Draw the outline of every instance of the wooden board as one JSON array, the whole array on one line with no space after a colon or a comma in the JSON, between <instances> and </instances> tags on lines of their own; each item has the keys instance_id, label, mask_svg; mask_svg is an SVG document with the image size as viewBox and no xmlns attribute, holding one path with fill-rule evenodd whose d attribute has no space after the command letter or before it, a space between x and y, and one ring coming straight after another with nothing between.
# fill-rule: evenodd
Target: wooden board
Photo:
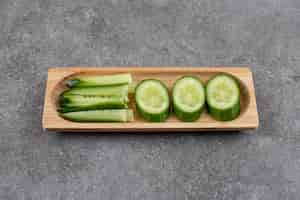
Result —
<instances>
[{"instance_id":1,"label":"wooden board","mask_svg":"<svg viewBox=\"0 0 300 200\"><path fill-rule=\"evenodd\" d=\"M218 131L233 130L254 129L258 127L259 122L257 109L255 92L251 70L246 67L158 67L84 67L77 67L71 68L67 68L50 68L48 71L48 77L45 97L43 117L43 128L50 131L71 132L151 132L174 131ZM139 81L148 78L155 78L161 80L170 88L176 79L185 74L193 74L201 77L204 82L217 73L224 72L234 76L241 82L241 113L237 119L229 122L222 122L214 120L206 111L202 114L198 121L194 122L181 122L172 114L166 122L158 123L151 123L143 120L136 111L134 103L134 99L130 96L130 106L134 111L135 121L127 123L80 123L68 121L58 116L56 109L58 96L66 88L64 84L66 80L75 75L81 74L92 75L99 75L121 73L128 72L132 74L134 81Z\"/></svg>"}]
</instances>

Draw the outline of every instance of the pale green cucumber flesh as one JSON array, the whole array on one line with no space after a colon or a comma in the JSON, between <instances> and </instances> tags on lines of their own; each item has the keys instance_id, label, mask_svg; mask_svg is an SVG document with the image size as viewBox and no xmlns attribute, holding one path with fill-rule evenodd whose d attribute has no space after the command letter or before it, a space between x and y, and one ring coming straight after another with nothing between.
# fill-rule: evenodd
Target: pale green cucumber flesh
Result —
<instances>
[{"instance_id":1,"label":"pale green cucumber flesh","mask_svg":"<svg viewBox=\"0 0 300 200\"><path fill-rule=\"evenodd\" d=\"M161 122L166 120L169 114L170 101L167 88L166 87L161 81L153 79L147 79L142 81L136 86L135 93L135 100L137 109L139 113L145 120L153 122Z\"/></svg>"},{"instance_id":2,"label":"pale green cucumber flesh","mask_svg":"<svg viewBox=\"0 0 300 200\"><path fill-rule=\"evenodd\" d=\"M93 96L128 96L128 89L129 89L128 85L118 85L116 86L106 86L100 87L82 88L73 88L68 90L62 93L64 94L61 95L74 95Z\"/></svg>"},{"instance_id":3,"label":"pale green cucumber flesh","mask_svg":"<svg viewBox=\"0 0 300 200\"><path fill-rule=\"evenodd\" d=\"M205 90L203 85L199 79L197 77L193 76L184 76L176 80L176 81L173 87L172 94L172 96L174 112L178 119L189 122L197 120L200 116L204 108L205 104Z\"/></svg>"},{"instance_id":4,"label":"pale green cucumber flesh","mask_svg":"<svg viewBox=\"0 0 300 200\"><path fill-rule=\"evenodd\" d=\"M134 121L134 115L133 110L129 109L127 109L127 121L129 122Z\"/></svg>"},{"instance_id":5,"label":"pale green cucumber flesh","mask_svg":"<svg viewBox=\"0 0 300 200\"><path fill-rule=\"evenodd\" d=\"M76 76L72 79L66 82L66 83L68 87L85 87L104 86L116 85L127 84L131 84L132 80L132 78L131 74L127 73L122 73L124 74L105 75L99 76L84 76L82 75Z\"/></svg>"},{"instance_id":6,"label":"pale green cucumber flesh","mask_svg":"<svg viewBox=\"0 0 300 200\"><path fill-rule=\"evenodd\" d=\"M107 109L114 109L127 108L127 99L124 97L114 97L116 96L111 97L91 96L71 95L65 95L61 97L60 102L60 107L59 111L62 112L85 111L83 110Z\"/></svg>"},{"instance_id":7,"label":"pale green cucumber flesh","mask_svg":"<svg viewBox=\"0 0 300 200\"><path fill-rule=\"evenodd\" d=\"M64 113L60 113L60 116L68 120L78 122L125 122L132 121L133 119L132 110L122 109L115 109L111 110L96 110L84 111L72 112Z\"/></svg>"},{"instance_id":8,"label":"pale green cucumber flesh","mask_svg":"<svg viewBox=\"0 0 300 200\"><path fill-rule=\"evenodd\" d=\"M137 82L133 81L132 83L127 86L129 86L128 93L134 93L135 91L136 85L137 87Z\"/></svg>"},{"instance_id":9,"label":"pale green cucumber flesh","mask_svg":"<svg viewBox=\"0 0 300 200\"><path fill-rule=\"evenodd\" d=\"M206 96L207 100L208 110L211 116L217 120L224 121L229 121L235 119L239 115L240 111L240 90L238 81L233 77L229 75L225 74L219 74L210 79L207 84L206 89Z\"/></svg>"}]
</instances>

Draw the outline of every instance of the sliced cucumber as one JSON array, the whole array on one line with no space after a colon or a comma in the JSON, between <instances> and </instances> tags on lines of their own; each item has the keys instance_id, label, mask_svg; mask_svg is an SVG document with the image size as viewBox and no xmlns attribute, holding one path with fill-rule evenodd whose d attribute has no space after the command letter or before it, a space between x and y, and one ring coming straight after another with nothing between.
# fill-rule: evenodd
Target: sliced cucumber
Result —
<instances>
[{"instance_id":1,"label":"sliced cucumber","mask_svg":"<svg viewBox=\"0 0 300 200\"><path fill-rule=\"evenodd\" d=\"M145 120L153 122L161 122L166 120L169 114L170 101L167 88L166 87L161 81L153 79L147 79L142 81L136 86L135 93L135 98L137 109L140 114Z\"/></svg>"},{"instance_id":2,"label":"sliced cucumber","mask_svg":"<svg viewBox=\"0 0 300 200\"><path fill-rule=\"evenodd\" d=\"M116 85L125 84L129 84L132 82L132 78L131 74L127 73L125 73L123 74L106 75L100 76L77 76L70 80L66 82L67 86L70 87L88 87L101 86Z\"/></svg>"},{"instance_id":3,"label":"sliced cucumber","mask_svg":"<svg viewBox=\"0 0 300 200\"><path fill-rule=\"evenodd\" d=\"M236 79L229 75L223 74L219 74L214 77L208 81L206 88L206 95L208 107L208 110L212 117L218 120L223 121L227 121L235 119L239 115L240 111L240 93L239 84Z\"/></svg>"},{"instance_id":4,"label":"sliced cucumber","mask_svg":"<svg viewBox=\"0 0 300 200\"><path fill-rule=\"evenodd\" d=\"M74 95L93 96L128 96L128 92L129 86L127 85L119 85L115 86L106 86L100 87L82 88L73 88L68 90L63 93L63 95Z\"/></svg>"},{"instance_id":5,"label":"sliced cucumber","mask_svg":"<svg viewBox=\"0 0 300 200\"><path fill-rule=\"evenodd\" d=\"M205 104L205 91L204 87L201 82L197 77L191 76L183 76L183 77L177 80L176 81L173 87L172 96L174 108L174 112L178 119L189 122L197 120L200 116L204 108Z\"/></svg>"},{"instance_id":6,"label":"sliced cucumber","mask_svg":"<svg viewBox=\"0 0 300 200\"><path fill-rule=\"evenodd\" d=\"M127 122L135 121L134 120L134 115L132 110L131 109L127 109Z\"/></svg>"},{"instance_id":7,"label":"sliced cucumber","mask_svg":"<svg viewBox=\"0 0 300 200\"><path fill-rule=\"evenodd\" d=\"M128 92L130 93L134 93L135 91L135 87L136 89L137 84L134 80L130 85L129 83L129 88Z\"/></svg>"},{"instance_id":8,"label":"sliced cucumber","mask_svg":"<svg viewBox=\"0 0 300 200\"><path fill-rule=\"evenodd\" d=\"M60 107L62 107L58 110L61 112L65 112L82 111L86 110L107 109L114 109L127 108L127 100L129 100L125 97L119 97L115 96L109 97L95 96L91 96L71 95L62 95L60 99Z\"/></svg>"},{"instance_id":9,"label":"sliced cucumber","mask_svg":"<svg viewBox=\"0 0 300 200\"><path fill-rule=\"evenodd\" d=\"M60 116L68 120L78 122L126 122L133 121L133 114L132 110L122 109L115 109L113 110L100 110L80 111L76 112L60 113Z\"/></svg>"}]
</instances>

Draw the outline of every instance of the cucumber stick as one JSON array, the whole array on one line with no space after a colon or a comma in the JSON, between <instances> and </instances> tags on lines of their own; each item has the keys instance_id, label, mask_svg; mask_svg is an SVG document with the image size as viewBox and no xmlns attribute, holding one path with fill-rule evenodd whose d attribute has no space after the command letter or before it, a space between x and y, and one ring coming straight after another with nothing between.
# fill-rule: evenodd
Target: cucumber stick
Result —
<instances>
[{"instance_id":1,"label":"cucumber stick","mask_svg":"<svg viewBox=\"0 0 300 200\"><path fill-rule=\"evenodd\" d=\"M116 109L112 110L100 110L80 111L76 112L60 113L60 116L68 120L78 122L126 122L133 121L133 111L129 109Z\"/></svg>"},{"instance_id":2,"label":"cucumber stick","mask_svg":"<svg viewBox=\"0 0 300 200\"><path fill-rule=\"evenodd\" d=\"M93 96L128 96L129 85L117 85L115 86L96 87L84 88L73 88L66 91L61 95L74 95Z\"/></svg>"},{"instance_id":3,"label":"cucumber stick","mask_svg":"<svg viewBox=\"0 0 300 200\"><path fill-rule=\"evenodd\" d=\"M135 93L135 100L137 109L139 113L145 120L153 122L161 122L166 120L169 114L170 101L167 88L166 87L161 81L153 79L147 79L142 81L136 86Z\"/></svg>"},{"instance_id":4,"label":"cucumber stick","mask_svg":"<svg viewBox=\"0 0 300 200\"><path fill-rule=\"evenodd\" d=\"M174 109L174 112L178 119L188 122L194 121L198 119L204 109L205 103L205 90L203 85L200 80L196 77L192 76L182 76L184 77L178 79L174 84L172 92L172 96Z\"/></svg>"},{"instance_id":5,"label":"cucumber stick","mask_svg":"<svg viewBox=\"0 0 300 200\"><path fill-rule=\"evenodd\" d=\"M62 112L66 112L81 111L85 110L106 109L113 109L128 108L127 103L128 99L125 97L117 97L113 96L113 97L92 96L71 95L62 95L60 99L60 107L59 111Z\"/></svg>"},{"instance_id":6,"label":"cucumber stick","mask_svg":"<svg viewBox=\"0 0 300 200\"><path fill-rule=\"evenodd\" d=\"M208 112L216 119L222 121L229 121L235 119L239 115L240 111L240 93L239 84L236 79L229 75L223 74L219 74L209 80L206 86L206 95L208 108Z\"/></svg>"},{"instance_id":7,"label":"cucumber stick","mask_svg":"<svg viewBox=\"0 0 300 200\"><path fill-rule=\"evenodd\" d=\"M100 76L77 76L70 80L66 82L66 85L69 87L86 87L103 86L116 85L127 84L131 84L132 80L132 78L131 74L127 73L123 73L125 74L106 75Z\"/></svg>"},{"instance_id":8,"label":"cucumber stick","mask_svg":"<svg viewBox=\"0 0 300 200\"><path fill-rule=\"evenodd\" d=\"M137 83L133 81L132 83L127 86L129 86L128 93L132 94L133 93L135 92L135 88L137 85Z\"/></svg>"}]
</instances>

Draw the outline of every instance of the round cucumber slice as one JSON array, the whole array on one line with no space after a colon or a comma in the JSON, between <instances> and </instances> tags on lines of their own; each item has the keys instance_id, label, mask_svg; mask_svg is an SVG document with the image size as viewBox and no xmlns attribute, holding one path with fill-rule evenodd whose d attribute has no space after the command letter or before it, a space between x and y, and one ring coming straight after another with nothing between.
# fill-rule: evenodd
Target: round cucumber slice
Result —
<instances>
[{"instance_id":1,"label":"round cucumber slice","mask_svg":"<svg viewBox=\"0 0 300 200\"><path fill-rule=\"evenodd\" d=\"M205 104L205 90L203 85L199 79L197 77L193 76L184 76L178 79L177 79L175 83L174 83L172 95L173 102L175 115L182 121L191 122L197 120L200 116L204 108Z\"/></svg>"},{"instance_id":2,"label":"round cucumber slice","mask_svg":"<svg viewBox=\"0 0 300 200\"><path fill-rule=\"evenodd\" d=\"M169 114L170 101L167 88L166 87L161 81L154 79L147 79L142 81L136 86L135 93L135 98L137 109L139 113L145 120L153 122L161 122L166 120Z\"/></svg>"},{"instance_id":3,"label":"round cucumber slice","mask_svg":"<svg viewBox=\"0 0 300 200\"><path fill-rule=\"evenodd\" d=\"M208 108L208 112L217 120L222 121L229 121L235 119L239 115L240 111L240 93L239 84L237 80L233 77L229 75L225 74L219 74L214 77L208 81L206 88L206 95Z\"/></svg>"}]
</instances>

